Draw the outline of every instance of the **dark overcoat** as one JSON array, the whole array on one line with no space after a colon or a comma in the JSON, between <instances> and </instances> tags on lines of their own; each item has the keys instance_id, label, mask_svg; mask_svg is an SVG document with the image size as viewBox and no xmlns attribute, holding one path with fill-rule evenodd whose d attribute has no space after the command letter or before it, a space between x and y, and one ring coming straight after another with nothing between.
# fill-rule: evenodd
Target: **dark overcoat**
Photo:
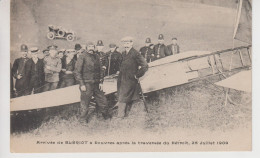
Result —
<instances>
[{"instance_id":1,"label":"dark overcoat","mask_svg":"<svg viewBox=\"0 0 260 158\"><path fill-rule=\"evenodd\" d=\"M107 65L106 74L107 76L109 72L109 76L110 75L118 73L116 72L119 71L120 65L122 61L122 57L121 53L120 53L116 51L112 52L110 51L106 53L106 59L107 63L106 61Z\"/></svg>"},{"instance_id":2,"label":"dark overcoat","mask_svg":"<svg viewBox=\"0 0 260 158\"><path fill-rule=\"evenodd\" d=\"M143 76L148 69L148 65L146 61L138 51L137 51L133 48L131 48L129 52L124 51L122 54L122 62L120 66L120 72L118 77L117 88L118 97L118 101L122 103L128 103L132 101L137 100L139 99L139 95L140 89L138 84L138 80L135 77L139 78Z\"/></svg>"},{"instance_id":3,"label":"dark overcoat","mask_svg":"<svg viewBox=\"0 0 260 158\"><path fill-rule=\"evenodd\" d=\"M44 65L44 63L42 59L38 59L37 63L35 64L32 59L29 59L26 64L25 67L25 73L26 77L28 80L28 86L30 90L33 88L40 87L44 84L45 80Z\"/></svg>"},{"instance_id":4,"label":"dark overcoat","mask_svg":"<svg viewBox=\"0 0 260 158\"><path fill-rule=\"evenodd\" d=\"M148 63L154 61L154 56L155 58L154 51L154 50L149 47L145 46L140 49L141 55L145 58Z\"/></svg>"},{"instance_id":5,"label":"dark overcoat","mask_svg":"<svg viewBox=\"0 0 260 158\"><path fill-rule=\"evenodd\" d=\"M154 47L155 60L156 59L165 58L163 57L167 56L171 55L169 50L168 49L166 45L162 44L156 44Z\"/></svg>"},{"instance_id":6,"label":"dark overcoat","mask_svg":"<svg viewBox=\"0 0 260 158\"><path fill-rule=\"evenodd\" d=\"M28 87L28 80L25 75L25 65L28 60L28 58L19 58L15 60L12 68L12 74L15 79L16 79L15 85L16 91L17 89L18 96L24 95L27 92L25 92ZM19 79L17 77L19 74L23 76L21 77L23 78Z\"/></svg>"}]
</instances>

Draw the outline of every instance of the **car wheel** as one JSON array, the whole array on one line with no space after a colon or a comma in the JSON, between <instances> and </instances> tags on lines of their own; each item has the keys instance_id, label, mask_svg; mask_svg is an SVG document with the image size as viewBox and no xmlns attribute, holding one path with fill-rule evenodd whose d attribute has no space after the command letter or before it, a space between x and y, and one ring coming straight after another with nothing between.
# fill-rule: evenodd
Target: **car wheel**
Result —
<instances>
[{"instance_id":1,"label":"car wheel","mask_svg":"<svg viewBox=\"0 0 260 158\"><path fill-rule=\"evenodd\" d=\"M66 41L73 41L74 40L74 36L72 34L68 34L70 35L67 35L66 39L68 40Z\"/></svg>"},{"instance_id":2,"label":"car wheel","mask_svg":"<svg viewBox=\"0 0 260 158\"><path fill-rule=\"evenodd\" d=\"M55 34L52 32L48 32L47 34L47 38L50 39L54 39L55 38Z\"/></svg>"}]
</instances>

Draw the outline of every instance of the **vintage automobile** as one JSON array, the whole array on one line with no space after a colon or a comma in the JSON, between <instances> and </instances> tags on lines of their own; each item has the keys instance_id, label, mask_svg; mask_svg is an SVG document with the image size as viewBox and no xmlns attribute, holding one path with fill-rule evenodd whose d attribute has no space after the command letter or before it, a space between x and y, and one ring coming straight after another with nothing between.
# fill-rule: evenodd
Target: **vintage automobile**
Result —
<instances>
[{"instance_id":1,"label":"vintage automobile","mask_svg":"<svg viewBox=\"0 0 260 158\"><path fill-rule=\"evenodd\" d=\"M72 31L70 31L66 30L59 26L58 27L51 25L49 25L48 28L49 28L49 32L47 34L47 38L50 39L66 39L67 41L71 41L75 40L75 33Z\"/></svg>"}]
</instances>

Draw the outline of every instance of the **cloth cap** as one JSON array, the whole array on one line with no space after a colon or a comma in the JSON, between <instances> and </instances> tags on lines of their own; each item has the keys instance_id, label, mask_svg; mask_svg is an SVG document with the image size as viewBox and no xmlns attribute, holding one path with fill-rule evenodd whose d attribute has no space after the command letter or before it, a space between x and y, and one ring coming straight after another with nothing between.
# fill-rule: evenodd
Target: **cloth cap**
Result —
<instances>
[{"instance_id":1,"label":"cloth cap","mask_svg":"<svg viewBox=\"0 0 260 158\"><path fill-rule=\"evenodd\" d=\"M110 45L109 43L109 48L115 48L116 46L116 44L112 43Z\"/></svg>"},{"instance_id":2,"label":"cloth cap","mask_svg":"<svg viewBox=\"0 0 260 158\"><path fill-rule=\"evenodd\" d=\"M94 43L92 42L87 42L86 46L94 45Z\"/></svg>"},{"instance_id":3,"label":"cloth cap","mask_svg":"<svg viewBox=\"0 0 260 158\"><path fill-rule=\"evenodd\" d=\"M133 37L129 36L127 36L123 38L120 40L123 42L133 42Z\"/></svg>"},{"instance_id":4,"label":"cloth cap","mask_svg":"<svg viewBox=\"0 0 260 158\"><path fill-rule=\"evenodd\" d=\"M40 50L36 47L32 47L30 50L31 53L36 53Z\"/></svg>"},{"instance_id":5,"label":"cloth cap","mask_svg":"<svg viewBox=\"0 0 260 158\"><path fill-rule=\"evenodd\" d=\"M57 50L58 46L54 45L53 45L46 47L50 50Z\"/></svg>"}]
</instances>

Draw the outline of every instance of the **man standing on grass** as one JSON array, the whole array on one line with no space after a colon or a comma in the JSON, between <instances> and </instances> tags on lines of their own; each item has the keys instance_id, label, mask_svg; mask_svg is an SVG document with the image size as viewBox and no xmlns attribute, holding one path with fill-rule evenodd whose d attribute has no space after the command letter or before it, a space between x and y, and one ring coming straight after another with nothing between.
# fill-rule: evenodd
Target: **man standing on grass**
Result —
<instances>
[{"instance_id":1,"label":"man standing on grass","mask_svg":"<svg viewBox=\"0 0 260 158\"><path fill-rule=\"evenodd\" d=\"M87 45L87 50L81 54L77 60L75 67L75 71L74 71L76 79L79 82L80 86L81 98L80 96L81 101L80 103L81 107L81 111L80 120L86 122L84 121L88 122L90 117L89 105L92 97L94 97L98 107L97 108L102 114L104 118L104 119L108 119L110 116L108 112L108 103L103 91L103 79L104 77L102 71L101 63L98 55L94 52L95 48L95 46L92 42L88 42Z\"/></svg>"},{"instance_id":2,"label":"man standing on grass","mask_svg":"<svg viewBox=\"0 0 260 158\"><path fill-rule=\"evenodd\" d=\"M126 37L122 39L122 40L125 50L122 54L122 61L120 66L120 70L117 83L118 103L115 105L118 106L118 117L122 118L123 117L127 117L131 109L133 102L139 100L140 87L138 82L138 78L142 77L148 69L148 65L146 61L138 51L133 48L133 38L131 37Z\"/></svg>"}]
</instances>

